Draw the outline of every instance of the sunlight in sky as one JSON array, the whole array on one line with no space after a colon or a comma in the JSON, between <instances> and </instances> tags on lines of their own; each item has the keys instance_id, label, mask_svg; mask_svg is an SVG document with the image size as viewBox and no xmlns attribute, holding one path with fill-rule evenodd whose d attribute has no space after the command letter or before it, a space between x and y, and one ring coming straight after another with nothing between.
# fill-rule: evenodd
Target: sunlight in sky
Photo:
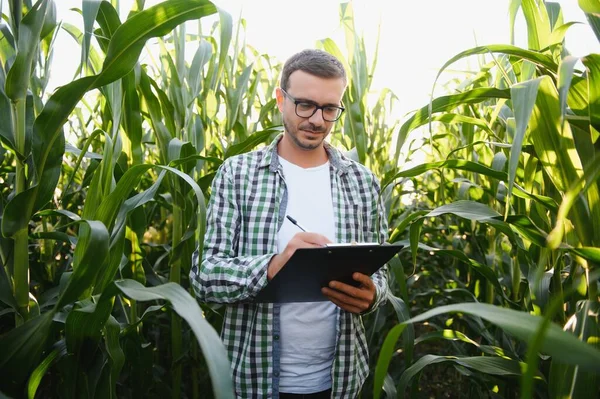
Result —
<instances>
[{"instance_id":1,"label":"sunlight in sky","mask_svg":"<svg viewBox=\"0 0 600 399\"><path fill-rule=\"evenodd\" d=\"M482 44L509 43L508 0L460 0L456 1L438 0L406 1L371 0L353 0L358 33L364 35L370 63L377 38L377 29L381 29L378 62L372 89L376 91L389 87L400 99L399 107L394 112L395 117L404 120L406 113L425 105L428 101L437 70L451 57L461 51ZM264 0L214 0L215 4L232 14L234 21L241 15L246 19L246 41L262 53L266 53L282 61L301 49L315 47L316 41L329 37L335 40L341 49L345 50L344 35L339 22L339 0L306 0L300 1ZM560 0L565 21L583 22L571 27L566 36L567 47L573 55L580 56L600 51L600 47L575 0ZM67 34L62 33L57 43L52 69L51 89L71 81L80 57L80 49ZM81 7L81 0L56 0L59 18L82 28L82 16L71 9ZM526 32L523 17L519 15L516 31L517 45L526 47ZM464 70L468 65L477 69L478 59L473 57L450 68L455 71ZM121 15L127 15L134 0L120 0ZM203 19L204 27L209 27L217 18L213 16ZM160 1L146 0L146 8ZM442 83L457 75L448 75L441 78ZM6 10L8 0L1 0Z\"/></svg>"}]
</instances>

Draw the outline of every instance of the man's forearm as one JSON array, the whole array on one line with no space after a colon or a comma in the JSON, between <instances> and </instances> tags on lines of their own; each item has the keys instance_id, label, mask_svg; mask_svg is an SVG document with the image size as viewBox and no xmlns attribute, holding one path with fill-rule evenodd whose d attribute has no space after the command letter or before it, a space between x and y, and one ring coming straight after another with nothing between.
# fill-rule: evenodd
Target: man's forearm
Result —
<instances>
[{"instance_id":1,"label":"man's forearm","mask_svg":"<svg viewBox=\"0 0 600 399\"><path fill-rule=\"evenodd\" d=\"M267 270L270 260L275 254L264 254L266 255L229 258L214 256L208 256L201 262L194 262L190 272L190 280L198 298L203 302L230 303L249 301L263 289L267 283Z\"/></svg>"}]
</instances>

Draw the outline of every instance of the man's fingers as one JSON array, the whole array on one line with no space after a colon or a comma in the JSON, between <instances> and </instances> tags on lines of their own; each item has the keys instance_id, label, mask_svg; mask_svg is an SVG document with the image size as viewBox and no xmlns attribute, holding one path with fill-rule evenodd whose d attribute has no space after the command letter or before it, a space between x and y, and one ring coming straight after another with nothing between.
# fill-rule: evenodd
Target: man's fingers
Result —
<instances>
[{"instance_id":1,"label":"man's fingers","mask_svg":"<svg viewBox=\"0 0 600 399\"><path fill-rule=\"evenodd\" d=\"M329 287L335 290L343 293L350 297L362 299L367 301L371 301L371 297L372 297L371 293L368 289L360 288L355 287L338 281L333 281L329 283Z\"/></svg>"},{"instance_id":2,"label":"man's fingers","mask_svg":"<svg viewBox=\"0 0 600 399\"><path fill-rule=\"evenodd\" d=\"M342 309L349 312L354 313L361 313L362 311L359 307L353 306L343 302L334 297L328 295L324 293L326 297L327 296L329 300Z\"/></svg>"},{"instance_id":3,"label":"man's fingers","mask_svg":"<svg viewBox=\"0 0 600 399\"><path fill-rule=\"evenodd\" d=\"M323 294L327 296L330 300L334 299L346 306L357 308L360 311L366 310L369 306L369 303L367 299L364 299L350 296L332 289L325 287L322 290Z\"/></svg>"},{"instance_id":4,"label":"man's fingers","mask_svg":"<svg viewBox=\"0 0 600 399\"><path fill-rule=\"evenodd\" d=\"M331 242L326 236L316 233L306 232L297 233L294 237L299 239L303 243L311 244L314 246L324 246Z\"/></svg>"},{"instance_id":5,"label":"man's fingers","mask_svg":"<svg viewBox=\"0 0 600 399\"><path fill-rule=\"evenodd\" d=\"M364 286L368 288L375 287L374 283L370 277L364 274L357 272L356 271L353 275L353 279L358 282L359 282Z\"/></svg>"}]
</instances>

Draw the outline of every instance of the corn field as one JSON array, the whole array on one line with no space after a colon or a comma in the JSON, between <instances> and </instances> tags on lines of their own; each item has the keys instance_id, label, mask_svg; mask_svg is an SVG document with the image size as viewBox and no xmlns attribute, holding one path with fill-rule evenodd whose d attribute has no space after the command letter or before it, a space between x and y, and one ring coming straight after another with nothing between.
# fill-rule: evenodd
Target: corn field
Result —
<instances>
[{"instance_id":1,"label":"corn field","mask_svg":"<svg viewBox=\"0 0 600 399\"><path fill-rule=\"evenodd\" d=\"M244 24L206 0L167 0L150 7L138 0L127 14L119 13L118 1L84 0L78 4L84 30L58 20L54 0L12 0L0 3L0 324L0 397L129 398L234 398L229 361L219 338L224 308L195 301L188 279L193 250L202 250L206 207L214 174L226 158L261 147L283 131L274 95L282 62L258 51L244 40ZM540 0L512 0L507 3L512 27L520 10L527 22L527 49L510 44L492 44L466 49L443 64L433 87L444 86L445 95L433 98L401 123L391 116L399 94L383 89L374 105L367 101L377 64L377 51L367 54L364 38L355 31L352 2L339 4L346 43L325 39L314 44L341 59L349 72L349 85L343 99L347 113L335 126L330 141L379 176L390 229L389 242L403 242L406 248L390 262L390 296L386 305L363 319L369 341L371 374L362 390L361 397L600 398L600 311L598 287L600 272L600 54L572 57L563 38L575 21L564 21L559 4ZM81 50L74 80L52 92L47 91L56 36L65 31ZM600 1L578 0L590 27L600 41ZM467 57L479 65L461 78L443 81L443 72ZM404 166L424 153L425 161L409 168ZM417 128L426 133L418 140L408 140ZM142 57L152 44L154 57Z\"/></svg>"}]
</instances>

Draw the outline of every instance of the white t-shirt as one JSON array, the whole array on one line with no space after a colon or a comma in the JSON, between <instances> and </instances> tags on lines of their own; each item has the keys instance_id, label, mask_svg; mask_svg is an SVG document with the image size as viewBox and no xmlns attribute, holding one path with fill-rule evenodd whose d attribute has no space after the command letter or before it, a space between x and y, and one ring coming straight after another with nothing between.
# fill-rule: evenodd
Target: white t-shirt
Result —
<instances>
[{"instance_id":1,"label":"white t-shirt","mask_svg":"<svg viewBox=\"0 0 600 399\"><path fill-rule=\"evenodd\" d=\"M317 392L331 388L331 368L335 351L338 309L331 301L321 302L289 303L281 305L280 321L281 329L280 337L281 341L280 377L279 392L305 394ZM292 217L309 232L314 232L324 235L335 243L335 226L331 190L329 162L309 169L302 168L279 157L288 191L287 215ZM301 230L286 218L278 234L278 248L281 253L291 238Z\"/></svg>"}]
</instances>

